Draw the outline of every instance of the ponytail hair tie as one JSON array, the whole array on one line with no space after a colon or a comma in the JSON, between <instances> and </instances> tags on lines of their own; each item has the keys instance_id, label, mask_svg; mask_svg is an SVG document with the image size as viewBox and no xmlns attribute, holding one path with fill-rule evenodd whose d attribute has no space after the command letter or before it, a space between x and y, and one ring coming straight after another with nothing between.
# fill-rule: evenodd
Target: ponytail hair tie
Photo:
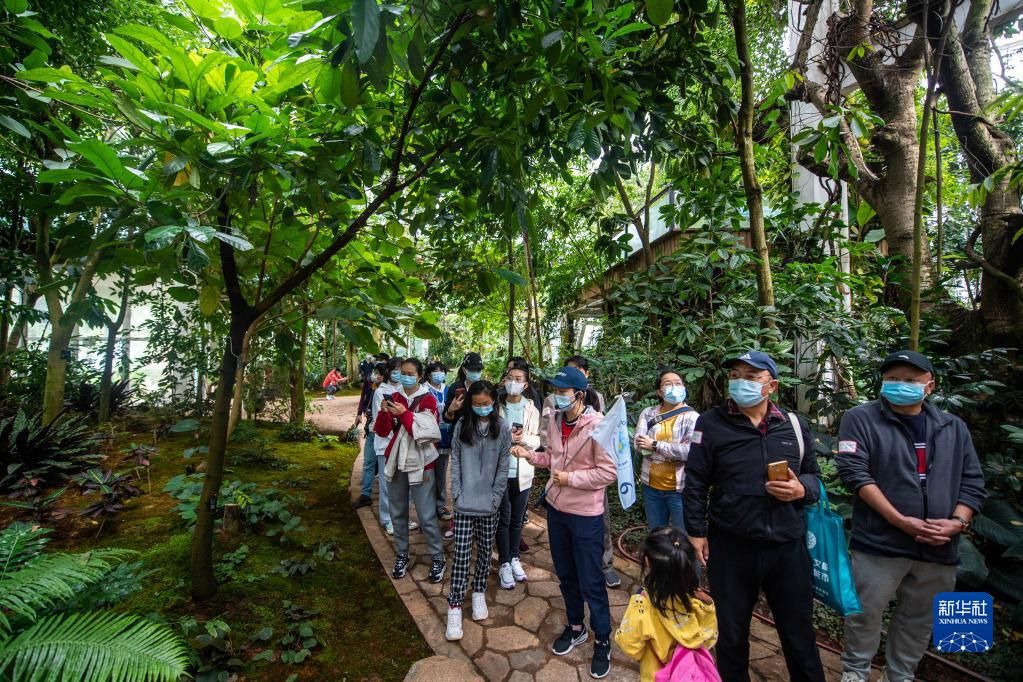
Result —
<instances>
[{"instance_id":1,"label":"ponytail hair tie","mask_svg":"<svg viewBox=\"0 0 1023 682\"><path fill-rule=\"evenodd\" d=\"M680 543L678 541L674 541L673 544L676 548L680 546Z\"/></svg>"}]
</instances>

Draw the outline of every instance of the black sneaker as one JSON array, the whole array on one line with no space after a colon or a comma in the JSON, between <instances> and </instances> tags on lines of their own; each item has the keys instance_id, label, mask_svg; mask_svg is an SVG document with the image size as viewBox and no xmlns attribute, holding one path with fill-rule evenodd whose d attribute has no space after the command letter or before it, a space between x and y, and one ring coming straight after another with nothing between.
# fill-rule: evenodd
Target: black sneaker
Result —
<instances>
[{"instance_id":1,"label":"black sneaker","mask_svg":"<svg viewBox=\"0 0 1023 682\"><path fill-rule=\"evenodd\" d=\"M614 569L610 568L604 574L606 586L613 588L620 586L622 581L620 577Z\"/></svg>"},{"instance_id":2,"label":"black sneaker","mask_svg":"<svg viewBox=\"0 0 1023 682\"><path fill-rule=\"evenodd\" d=\"M585 628L579 631L574 631L571 626L567 625L559 637L554 642L551 649L554 654L560 656L566 655L574 649L577 645L581 644L587 640L587 632Z\"/></svg>"},{"instance_id":3,"label":"black sneaker","mask_svg":"<svg viewBox=\"0 0 1023 682\"><path fill-rule=\"evenodd\" d=\"M443 558L438 559L434 558L431 567L428 577L428 582L434 584L442 582L446 566L446 560Z\"/></svg>"},{"instance_id":4,"label":"black sneaker","mask_svg":"<svg viewBox=\"0 0 1023 682\"><path fill-rule=\"evenodd\" d=\"M602 641L595 641L593 655L590 668L590 673L591 677L599 679L608 675L611 667L611 644L609 639Z\"/></svg>"},{"instance_id":5,"label":"black sneaker","mask_svg":"<svg viewBox=\"0 0 1023 682\"><path fill-rule=\"evenodd\" d=\"M351 503L352 510L356 510L363 507L370 506L372 503L372 498L364 495L360 495L356 500Z\"/></svg>"},{"instance_id":6,"label":"black sneaker","mask_svg":"<svg viewBox=\"0 0 1023 682\"><path fill-rule=\"evenodd\" d=\"M401 579L406 575L409 564L409 559L408 555L397 555L392 573L392 577L395 579Z\"/></svg>"}]
</instances>

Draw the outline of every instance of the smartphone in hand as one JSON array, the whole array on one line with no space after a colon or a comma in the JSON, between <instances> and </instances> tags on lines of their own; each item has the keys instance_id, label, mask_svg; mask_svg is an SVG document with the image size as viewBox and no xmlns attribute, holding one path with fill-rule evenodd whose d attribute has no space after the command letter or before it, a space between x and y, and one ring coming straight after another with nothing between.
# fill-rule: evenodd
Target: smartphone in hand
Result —
<instances>
[{"instance_id":1,"label":"smartphone in hand","mask_svg":"<svg viewBox=\"0 0 1023 682\"><path fill-rule=\"evenodd\" d=\"M769 463L768 466L767 477L768 481L774 481L783 482L788 480L788 474L789 466L787 460L782 460Z\"/></svg>"}]
</instances>

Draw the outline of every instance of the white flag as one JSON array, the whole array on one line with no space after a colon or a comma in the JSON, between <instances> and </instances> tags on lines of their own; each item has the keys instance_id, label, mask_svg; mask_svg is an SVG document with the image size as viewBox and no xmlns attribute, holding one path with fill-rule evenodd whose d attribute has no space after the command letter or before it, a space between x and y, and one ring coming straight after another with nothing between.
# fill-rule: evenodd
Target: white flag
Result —
<instances>
[{"instance_id":1,"label":"white flag","mask_svg":"<svg viewBox=\"0 0 1023 682\"><path fill-rule=\"evenodd\" d=\"M637 500L626 409L624 398L619 396L601 422L594 430L592 436L611 456L616 464L619 496L623 509L627 509Z\"/></svg>"}]
</instances>

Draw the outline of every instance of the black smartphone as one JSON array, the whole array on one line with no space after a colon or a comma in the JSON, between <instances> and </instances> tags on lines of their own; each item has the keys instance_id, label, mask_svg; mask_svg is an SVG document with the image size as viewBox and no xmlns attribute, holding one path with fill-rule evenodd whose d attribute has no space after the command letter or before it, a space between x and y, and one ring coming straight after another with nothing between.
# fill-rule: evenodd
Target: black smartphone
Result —
<instances>
[{"instance_id":1,"label":"black smartphone","mask_svg":"<svg viewBox=\"0 0 1023 682\"><path fill-rule=\"evenodd\" d=\"M523 426L521 423L512 423L511 427L513 431L514 430L522 430Z\"/></svg>"}]
</instances>

